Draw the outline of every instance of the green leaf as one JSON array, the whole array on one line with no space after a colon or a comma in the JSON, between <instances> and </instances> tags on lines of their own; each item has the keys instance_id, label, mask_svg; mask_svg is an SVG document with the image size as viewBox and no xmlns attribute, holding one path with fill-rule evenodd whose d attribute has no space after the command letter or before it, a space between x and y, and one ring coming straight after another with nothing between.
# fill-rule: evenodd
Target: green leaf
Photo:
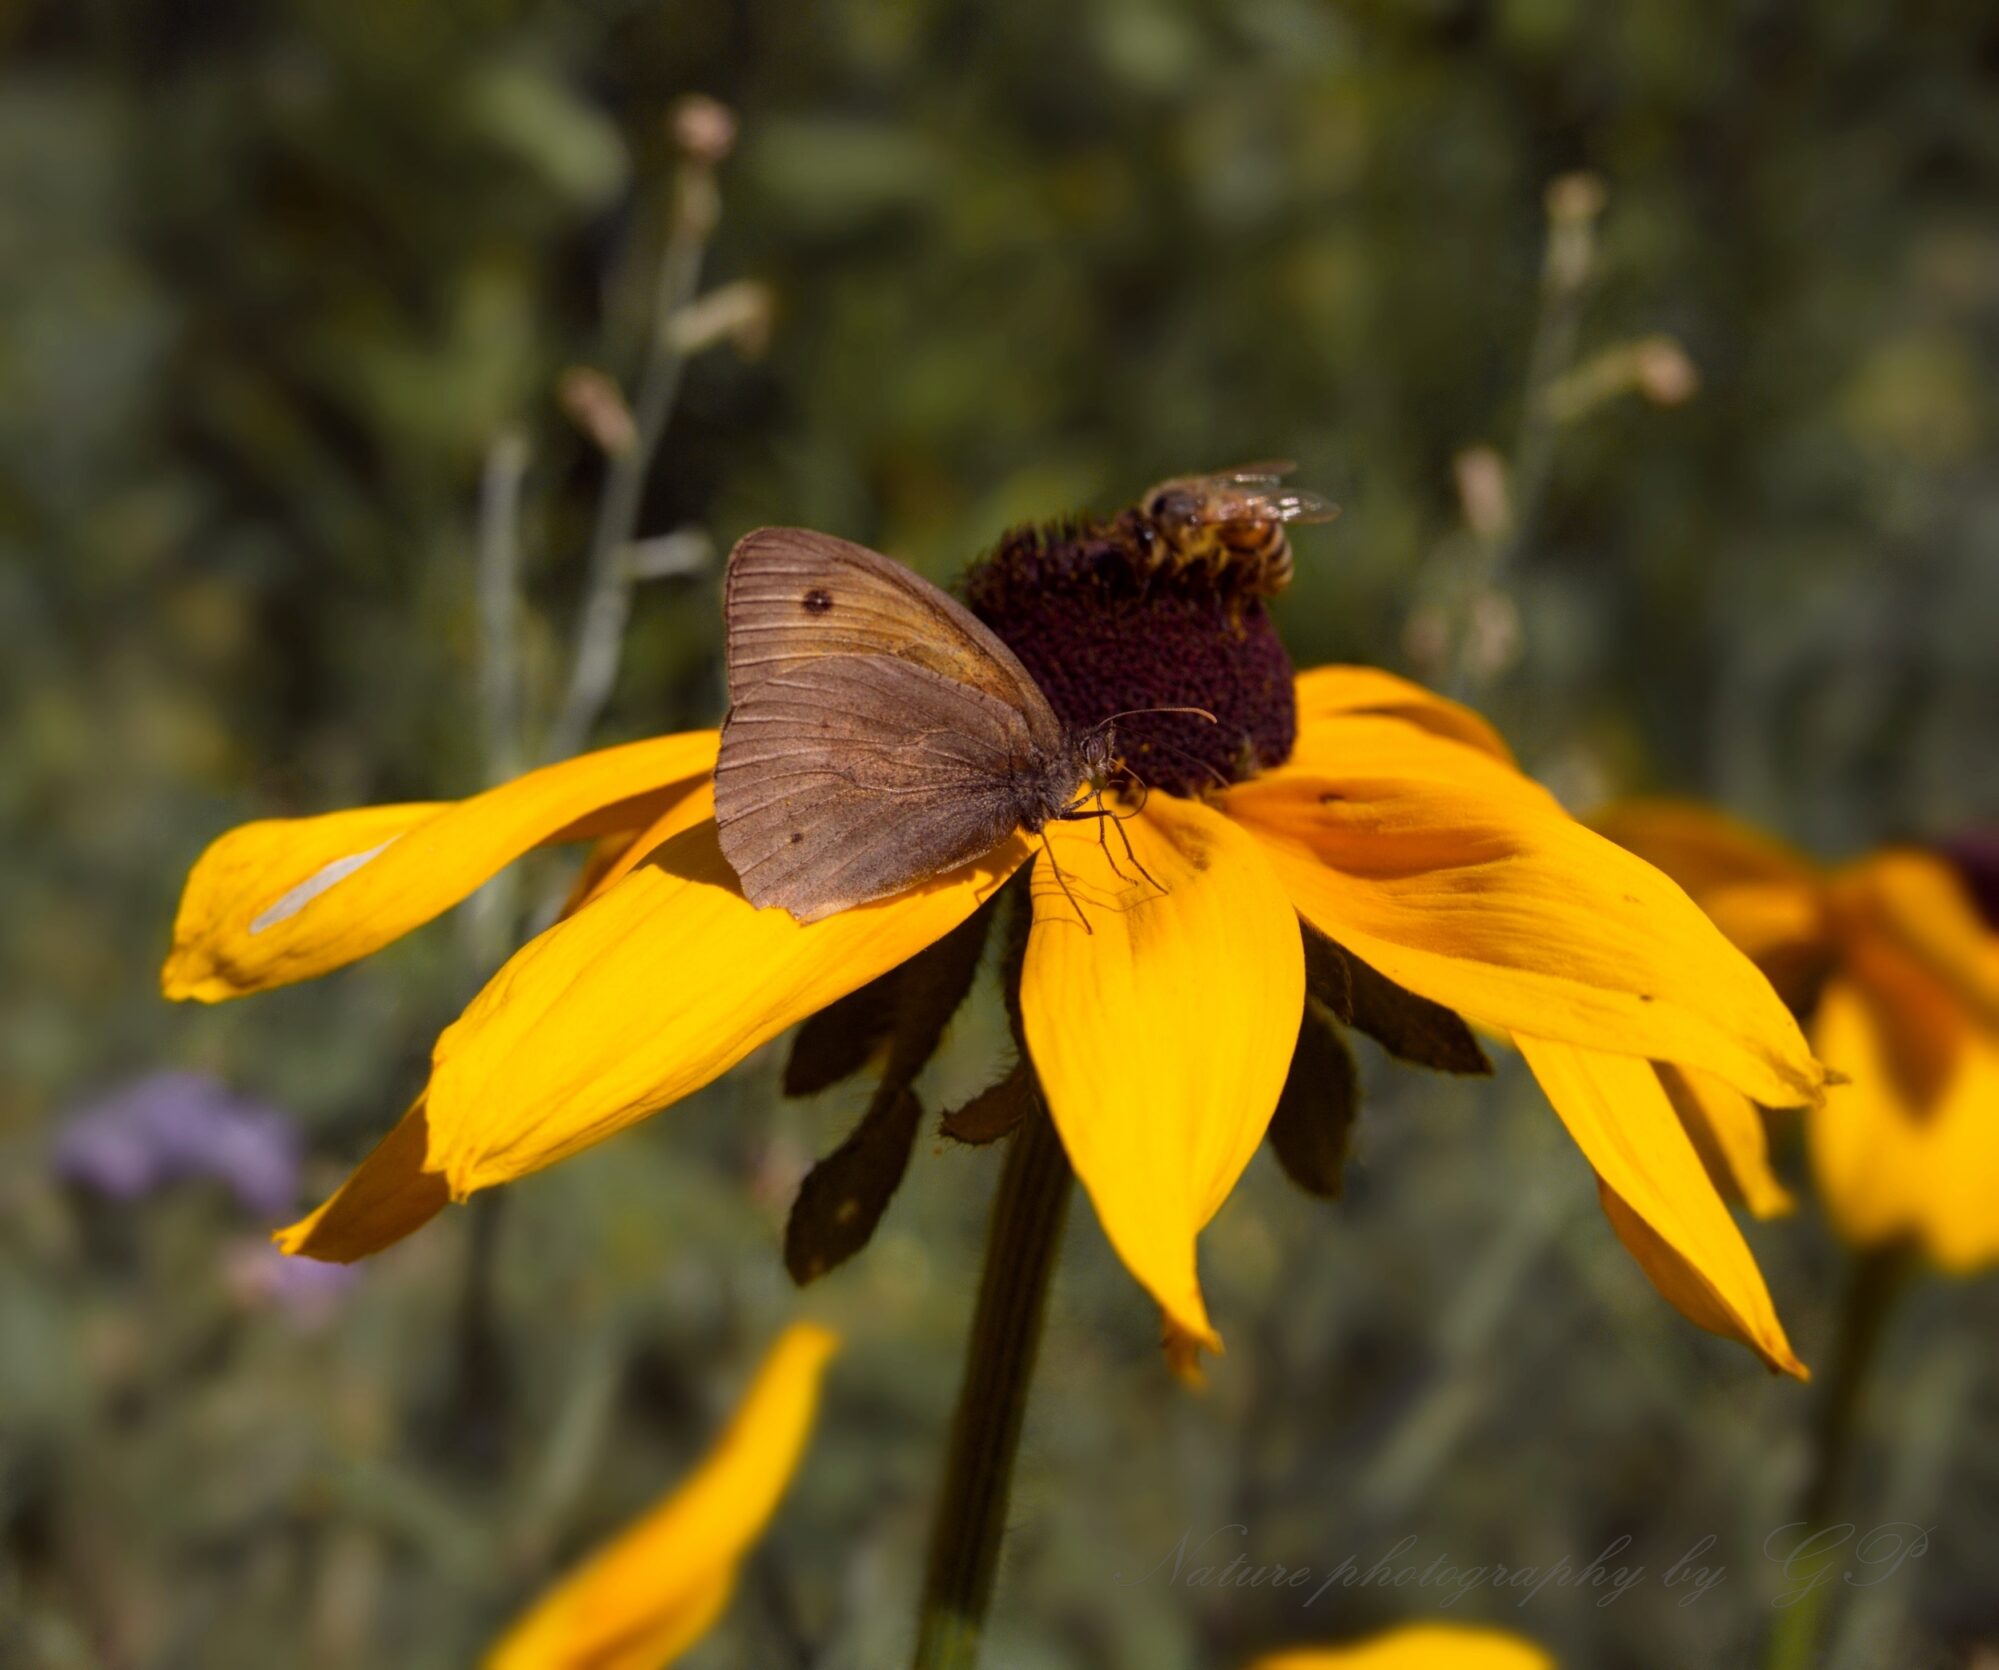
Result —
<instances>
[{"instance_id":1,"label":"green leaf","mask_svg":"<svg viewBox=\"0 0 1999 1670\"><path fill-rule=\"evenodd\" d=\"M464 95L471 125L534 171L554 193L588 210L603 207L623 188L629 172L629 158L617 127L602 111L543 70L521 62L502 59L474 69L467 77Z\"/></svg>"}]
</instances>

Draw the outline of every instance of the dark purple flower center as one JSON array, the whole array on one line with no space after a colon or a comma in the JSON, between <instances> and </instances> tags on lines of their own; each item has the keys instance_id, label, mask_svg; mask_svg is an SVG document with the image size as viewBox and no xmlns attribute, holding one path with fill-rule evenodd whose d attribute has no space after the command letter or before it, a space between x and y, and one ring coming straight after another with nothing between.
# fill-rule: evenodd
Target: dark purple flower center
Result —
<instances>
[{"instance_id":1,"label":"dark purple flower center","mask_svg":"<svg viewBox=\"0 0 1999 1670\"><path fill-rule=\"evenodd\" d=\"M1141 515L1128 511L1117 517L1015 529L970 569L963 588L970 608L1020 657L1059 715L1073 727L1086 728L1123 713L1114 725L1118 753L1135 776L1151 787L1184 796L1245 779L1288 758L1297 734L1292 665L1262 602L1237 573L1176 564L1164 555ZM1214 715L1215 722L1187 713L1133 712L1164 707L1196 707Z\"/></svg>"},{"instance_id":2,"label":"dark purple flower center","mask_svg":"<svg viewBox=\"0 0 1999 1670\"><path fill-rule=\"evenodd\" d=\"M1989 827L1967 831L1937 844L1937 851L1956 867L1987 925L1999 933L1999 824Z\"/></svg>"}]
</instances>

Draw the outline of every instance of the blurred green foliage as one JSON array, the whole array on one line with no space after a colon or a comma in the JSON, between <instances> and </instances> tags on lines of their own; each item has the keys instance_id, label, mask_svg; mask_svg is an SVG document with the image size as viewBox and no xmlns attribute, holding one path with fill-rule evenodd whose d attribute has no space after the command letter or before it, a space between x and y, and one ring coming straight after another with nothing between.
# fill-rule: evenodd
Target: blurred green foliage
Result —
<instances>
[{"instance_id":1,"label":"blurred green foliage","mask_svg":"<svg viewBox=\"0 0 1999 1670\"><path fill-rule=\"evenodd\" d=\"M1514 453L1541 308L1545 186L1587 168L1608 188L1575 355L1669 334L1701 378L1685 405L1620 394L1564 426L1509 568L1483 698L1533 764L1577 802L1640 785L1710 793L1828 853L1999 815L1999 24L1977 6L1753 3L1591 8L1566 0L1013 5L822 3L18 4L0 11L0 826L0 1663L454 1665L566 1555L677 1475L792 1302L775 1246L798 1167L838 1139L856 1092L780 1109L770 1063L513 1194L500 1214L495 1340L464 1343L465 1213L383 1259L333 1325L299 1334L229 1288L222 1250L258 1230L198 1193L97 1216L46 1180L47 1139L78 1096L167 1059L206 1066L296 1112L330 1185L401 1108L434 1034L482 975L448 924L319 985L212 1012L169 1011L152 985L180 877L205 840L237 820L480 787L472 565L479 472L496 439L525 432L529 704L545 721L559 690L602 462L555 400L566 365L633 373L668 210L673 100L703 90L741 118L708 274L773 286L769 352L694 359L642 509L642 534L799 521L882 545L947 578L1011 521L1121 502L1158 476L1280 454L1345 507L1331 531L1307 530L1282 622L1300 663L1355 658L1440 675L1424 626L1452 608L1467 549L1452 460L1474 442ZM1435 1601L1375 1595L1302 1614L1285 1598L1132 1584L1188 1528L1246 1522L1257 1556L1329 1566L1410 1532L1463 1561L1585 1558L1623 1529L1659 1564L1713 1531L1734 1575L1701 1606L1463 1603L1546 1636L1575 1666L1745 1663L1767 1613L1759 1538L1782 1517L1806 1402L1670 1316L1615 1247L1531 1088L1445 1086L1369 1064L1359 1170L1337 1209L1291 1196L1261 1161L1204 1245L1217 1316L1233 1345L1206 1400L1187 1400L1159 1371L1147 1308L1078 1209L1002 1593L1002 1665L1228 1666L1261 1645L1346 1633ZM957 1365L990 1155L922 1151L876 1247L819 1301L854 1335L808 1475L705 1664L800 1662L874 1667L902 1654L931 1478ZM1940 1527L1880 1665L1999 1635L1989 1577L1999 1518L1988 1290L1929 1294L1896 1343L1870 1480ZM605 739L713 720L720 697L713 575L642 588ZM1807 1358L1822 1347L1834 1260L1808 1224L1755 1235ZM988 1013L925 1083L936 1106L980 1086L1001 1045ZM1950 1456L1948 1504L1925 1499L1913 1422Z\"/></svg>"}]
</instances>

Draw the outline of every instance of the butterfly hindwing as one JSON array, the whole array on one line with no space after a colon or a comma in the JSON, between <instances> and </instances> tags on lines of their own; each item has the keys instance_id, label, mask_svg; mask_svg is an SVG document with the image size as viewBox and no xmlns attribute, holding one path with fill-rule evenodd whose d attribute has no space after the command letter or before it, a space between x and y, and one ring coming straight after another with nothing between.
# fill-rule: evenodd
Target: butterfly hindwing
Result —
<instances>
[{"instance_id":1,"label":"butterfly hindwing","mask_svg":"<svg viewBox=\"0 0 1999 1670\"><path fill-rule=\"evenodd\" d=\"M731 703L716 774L716 808L721 844L753 904L784 907L805 922L896 892L975 858L1003 841L1029 810L1027 794L1065 733L1021 664L981 623L926 581L882 556L824 534L778 529L748 535L731 557L726 602Z\"/></svg>"}]
</instances>

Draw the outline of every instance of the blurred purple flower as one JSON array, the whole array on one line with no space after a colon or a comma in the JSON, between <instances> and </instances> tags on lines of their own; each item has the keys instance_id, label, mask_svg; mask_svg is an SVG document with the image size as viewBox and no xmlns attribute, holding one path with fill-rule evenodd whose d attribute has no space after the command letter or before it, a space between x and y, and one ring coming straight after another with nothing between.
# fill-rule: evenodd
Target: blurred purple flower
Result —
<instances>
[{"instance_id":1,"label":"blurred purple flower","mask_svg":"<svg viewBox=\"0 0 1999 1670\"><path fill-rule=\"evenodd\" d=\"M1999 933L1999 825L1966 832L1936 844L1936 850L1958 869L1988 926Z\"/></svg>"},{"instance_id":2,"label":"blurred purple flower","mask_svg":"<svg viewBox=\"0 0 1999 1670\"><path fill-rule=\"evenodd\" d=\"M274 1310L302 1329L314 1330L329 1321L346 1293L361 1279L361 1267L287 1256L268 1242L239 1242L226 1249L222 1269L229 1288L246 1308Z\"/></svg>"},{"instance_id":3,"label":"blurred purple flower","mask_svg":"<svg viewBox=\"0 0 1999 1670\"><path fill-rule=\"evenodd\" d=\"M132 1199L187 1178L215 1179L227 1185L245 1211L265 1220L287 1214L296 1203L300 1160L299 1136L277 1111L239 1098L217 1079L200 1072L162 1071L131 1082L74 1113L56 1141L52 1167L61 1178L120 1200Z\"/></svg>"}]
</instances>

